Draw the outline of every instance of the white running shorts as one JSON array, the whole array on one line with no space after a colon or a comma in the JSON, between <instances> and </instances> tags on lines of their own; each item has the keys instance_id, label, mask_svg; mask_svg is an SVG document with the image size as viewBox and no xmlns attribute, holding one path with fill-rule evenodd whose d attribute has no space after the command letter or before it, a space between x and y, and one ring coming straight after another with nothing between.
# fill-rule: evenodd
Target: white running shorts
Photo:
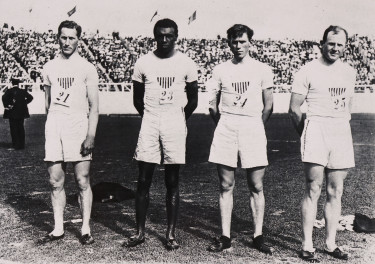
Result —
<instances>
[{"instance_id":1,"label":"white running shorts","mask_svg":"<svg viewBox=\"0 0 375 264\"><path fill-rule=\"evenodd\" d=\"M88 160L92 160L91 154L83 157L80 153L81 145L86 138L88 127L88 121L87 114L67 114L56 112L49 112L45 126L45 161L58 162L56 161L72 162Z\"/></svg>"},{"instance_id":2,"label":"white running shorts","mask_svg":"<svg viewBox=\"0 0 375 264\"><path fill-rule=\"evenodd\" d=\"M147 112L145 112L143 117L134 159L150 163L161 164L185 164L187 130L184 109L179 109L175 111L162 112L157 115Z\"/></svg>"},{"instance_id":3,"label":"white running shorts","mask_svg":"<svg viewBox=\"0 0 375 264\"><path fill-rule=\"evenodd\" d=\"M305 120L305 124L303 133L301 137L301 156L303 162L315 163L331 169L347 169L355 166L353 144L350 123L346 120L340 120L338 121L331 118L324 120Z\"/></svg>"},{"instance_id":4,"label":"white running shorts","mask_svg":"<svg viewBox=\"0 0 375 264\"><path fill-rule=\"evenodd\" d=\"M268 166L267 151L267 141L263 123L260 117L256 117L225 115L221 115L219 122L215 130L213 141L211 147L209 159L210 162L229 166L234 168L238 167L238 160L241 168L250 168L264 166Z\"/></svg>"}]
</instances>

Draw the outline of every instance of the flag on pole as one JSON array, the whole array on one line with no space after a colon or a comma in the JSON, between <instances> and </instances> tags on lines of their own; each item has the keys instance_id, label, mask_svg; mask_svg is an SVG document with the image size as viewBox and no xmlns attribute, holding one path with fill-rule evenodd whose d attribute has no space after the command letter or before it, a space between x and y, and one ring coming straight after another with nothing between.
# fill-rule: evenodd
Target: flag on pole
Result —
<instances>
[{"instance_id":1,"label":"flag on pole","mask_svg":"<svg viewBox=\"0 0 375 264\"><path fill-rule=\"evenodd\" d=\"M150 21L151 23L153 19L158 13L158 10L157 10L152 17Z\"/></svg>"},{"instance_id":2,"label":"flag on pole","mask_svg":"<svg viewBox=\"0 0 375 264\"><path fill-rule=\"evenodd\" d=\"M194 11L194 12L189 18L189 20L188 24L189 24L195 20L196 20L196 11Z\"/></svg>"},{"instance_id":3,"label":"flag on pole","mask_svg":"<svg viewBox=\"0 0 375 264\"><path fill-rule=\"evenodd\" d=\"M73 15L76 11L76 6L67 13L69 17Z\"/></svg>"}]
</instances>

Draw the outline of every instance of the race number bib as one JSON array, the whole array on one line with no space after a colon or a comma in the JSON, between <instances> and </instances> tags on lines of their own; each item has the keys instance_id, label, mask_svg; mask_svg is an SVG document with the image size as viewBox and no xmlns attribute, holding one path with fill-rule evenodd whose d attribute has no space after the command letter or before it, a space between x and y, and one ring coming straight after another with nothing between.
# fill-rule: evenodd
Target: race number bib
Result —
<instances>
[{"instance_id":1,"label":"race number bib","mask_svg":"<svg viewBox=\"0 0 375 264\"><path fill-rule=\"evenodd\" d=\"M329 90L331 97L331 102L332 100L334 110L340 112L344 112L346 108L347 103L346 96L345 91L346 93L346 88L329 88Z\"/></svg>"},{"instance_id":2,"label":"race number bib","mask_svg":"<svg viewBox=\"0 0 375 264\"><path fill-rule=\"evenodd\" d=\"M53 100L54 103L57 104L62 105L68 107L70 107L71 101L70 94L68 90L60 89L57 95Z\"/></svg>"},{"instance_id":3,"label":"race number bib","mask_svg":"<svg viewBox=\"0 0 375 264\"><path fill-rule=\"evenodd\" d=\"M240 108L244 107L247 101L247 97L244 95L236 94L238 95L232 95L233 97L233 106L238 107L242 107Z\"/></svg>"},{"instance_id":4,"label":"race number bib","mask_svg":"<svg viewBox=\"0 0 375 264\"><path fill-rule=\"evenodd\" d=\"M332 98L333 106L335 111L341 112L345 111L346 107L346 98L344 97L342 98Z\"/></svg>"},{"instance_id":5,"label":"race number bib","mask_svg":"<svg viewBox=\"0 0 375 264\"><path fill-rule=\"evenodd\" d=\"M171 76L158 76L160 77L156 77L157 81L160 86L160 97L159 103L162 104L172 104L174 100L173 90L172 88L175 81L175 77Z\"/></svg>"},{"instance_id":6,"label":"race number bib","mask_svg":"<svg viewBox=\"0 0 375 264\"><path fill-rule=\"evenodd\" d=\"M234 95L233 106L238 107L244 107L247 101L247 94L249 90L250 86L250 81L240 81L238 82L232 82L231 85L233 90L234 88L235 93Z\"/></svg>"},{"instance_id":7,"label":"race number bib","mask_svg":"<svg viewBox=\"0 0 375 264\"><path fill-rule=\"evenodd\" d=\"M58 89L57 94L58 95L54 97L52 101L56 104L62 105L68 107L72 106L71 105L71 94L70 89L74 84L75 78L73 77L58 77L57 80L58 88L56 87Z\"/></svg>"},{"instance_id":8,"label":"race number bib","mask_svg":"<svg viewBox=\"0 0 375 264\"><path fill-rule=\"evenodd\" d=\"M172 104L174 100L173 91L173 90L166 89L162 89L160 94L160 98L159 103L162 104Z\"/></svg>"}]
</instances>

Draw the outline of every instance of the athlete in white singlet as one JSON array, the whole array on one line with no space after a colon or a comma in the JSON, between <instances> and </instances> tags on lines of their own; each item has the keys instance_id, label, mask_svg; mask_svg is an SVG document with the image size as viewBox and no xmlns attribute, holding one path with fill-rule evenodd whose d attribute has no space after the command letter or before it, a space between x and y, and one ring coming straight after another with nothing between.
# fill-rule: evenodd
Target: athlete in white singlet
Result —
<instances>
[{"instance_id":1,"label":"athlete in white singlet","mask_svg":"<svg viewBox=\"0 0 375 264\"><path fill-rule=\"evenodd\" d=\"M317 212L317 203L319 199L324 178L326 182L326 192L327 196L324 208L324 215L326 223L325 252L335 258L342 259L348 259L348 254L336 245L336 233L338 222L341 212L341 199L344 182L348 172L348 168L354 167L354 155L351 131L349 122L351 102L354 92L356 77L356 71L347 64L342 62L340 58L343 54L347 43L348 36L346 30L337 26L330 26L324 33L321 45L322 57L307 64L296 73L292 87L292 92L289 113L296 128L301 137L301 154L304 165L306 185L305 192L302 202L302 249L300 257L309 262L320 262L315 255L312 238L313 226ZM305 100L307 104L306 120L304 120L300 107Z\"/></svg>"},{"instance_id":2,"label":"athlete in white singlet","mask_svg":"<svg viewBox=\"0 0 375 264\"><path fill-rule=\"evenodd\" d=\"M135 154L135 158L139 164L139 173L136 196L136 217L137 233L128 239L123 245L130 248L145 242L145 227L146 217L149 201L149 190L151 185L155 164L165 163L165 182L167 191L166 198L167 219L166 248L172 250L179 248L175 234L175 230L179 205L179 172L180 164L185 164L186 140L187 131L186 122L197 106L198 98L197 69L193 61L183 54L175 49L175 45L178 35L178 28L175 22L169 19L158 20L154 27L154 36L157 43L157 49L141 58L136 63L133 76L134 106L142 117L142 122Z\"/></svg>"},{"instance_id":3,"label":"athlete in white singlet","mask_svg":"<svg viewBox=\"0 0 375 264\"><path fill-rule=\"evenodd\" d=\"M273 97L272 98L273 74L270 67L249 57L250 42L254 32L247 26L236 24L227 31L228 37L228 43L234 56L232 60L225 62L214 69L212 78L207 85L213 96L210 102L210 114L217 125L210 151L209 161L217 164L220 186L220 199L219 197L221 219L222 235L209 247L209 251L218 252L231 247L231 219L233 204L233 192L235 180L235 171L239 161L241 167L246 169L248 184L250 192L250 204L252 212L254 228L253 246L262 252L272 254L273 249L265 243L262 231L265 202L263 191L263 180L265 172L265 168L268 164L267 155L267 142L264 125L272 113Z\"/></svg>"},{"instance_id":4,"label":"athlete in white singlet","mask_svg":"<svg viewBox=\"0 0 375 264\"><path fill-rule=\"evenodd\" d=\"M44 243L64 238L63 214L66 203L66 197L64 189L64 182L67 162L73 162L74 172L79 190L79 202L82 214L81 242L83 245L92 244L94 240L91 235L89 222L92 204L92 193L90 185L89 172L92 151L94 147L94 142L98 120L98 76L95 66L79 56L77 48L79 39L82 31L81 27L72 21L63 21L58 28L58 39L61 51L57 58L50 61L44 66L43 73L46 95L46 105L47 119L45 127L45 156L52 189L51 194L55 225L54 230L46 235L40 242Z\"/></svg>"}]
</instances>

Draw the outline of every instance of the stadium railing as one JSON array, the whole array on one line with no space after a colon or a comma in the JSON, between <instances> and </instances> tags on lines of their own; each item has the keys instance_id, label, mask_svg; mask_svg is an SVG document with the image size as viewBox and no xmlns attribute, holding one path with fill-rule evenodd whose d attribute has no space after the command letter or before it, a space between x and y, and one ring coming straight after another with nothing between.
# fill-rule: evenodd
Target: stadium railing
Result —
<instances>
[{"instance_id":1,"label":"stadium railing","mask_svg":"<svg viewBox=\"0 0 375 264\"><path fill-rule=\"evenodd\" d=\"M111 82L107 83L99 83L99 91L104 92L130 92L133 87L133 83L116 83ZM31 92L37 92L39 91L44 93L43 88L41 83L20 83L21 88L26 89ZM355 85L355 93L374 93L375 85ZM291 93L291 85L275 85L274 88L274 93ZM0 92L4 91L4 89L11 87L11 83L0 83ZM207 91L204 86L204 84L199 84L200 92L205 92Z\"/></svg>"}]
</instances>

